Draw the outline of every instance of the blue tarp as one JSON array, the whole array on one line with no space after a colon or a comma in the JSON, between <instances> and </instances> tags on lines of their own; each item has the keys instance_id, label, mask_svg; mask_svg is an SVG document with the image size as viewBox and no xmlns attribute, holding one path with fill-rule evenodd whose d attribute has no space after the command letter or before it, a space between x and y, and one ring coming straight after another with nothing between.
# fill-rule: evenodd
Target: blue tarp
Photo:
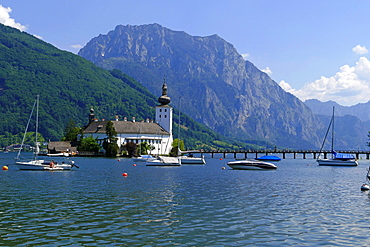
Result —
<instances>
[{"instance_id":1,"label":"blue tarp","mask_svg":"<svg viewBox=\"0 0 370 247\"><path fill-rule=\"evenodd\" d=\"M344 160L355 159L355 158L352 154L342 153L338 153L334 151L333 150L334 158L337 159Z\"/></svg>"},{"instance_id":2,"label":"blue tarp","mask_svg":"<svg viewBox=\"0 0 370 247\"><path fill-rule=\"evenodd\" d=\"M262 156L258 158L256 158L256 160L260 160L271 161L280 161L281 159L279 157L270 155L264 155L266 156Z\"/></svg>"},{"instance_id":3,"label":"blue tarp","mask_svg":"<svg viewBox=\"0 0 370 247\"><path fill-rule=\"evenodd\" d=\"M141 155L141 157L146 159L153 158L151 155Z\"/></svg>"}]
</instances>

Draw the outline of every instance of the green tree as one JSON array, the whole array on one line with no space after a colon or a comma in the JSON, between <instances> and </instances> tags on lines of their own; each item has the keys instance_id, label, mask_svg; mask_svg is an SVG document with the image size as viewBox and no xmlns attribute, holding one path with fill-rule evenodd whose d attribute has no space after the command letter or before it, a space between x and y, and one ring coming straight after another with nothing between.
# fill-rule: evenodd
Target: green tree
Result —
<instances>
[{"instance_id":1,"label":"green tree","mask_svg":"<svg viewBox=\"0 0 370 247\"><path fill-rule=\"evenodd\" d=\"M147 155L148 153L148 151L150 151L154 149L154 147L147 142L141 142L139 145L138 151L138 155Z\"/></svg>"},{"instance_id":2,"label":"green tree","mask_svg":"<svg viewBox=\"0 0 370 247\"><path fill-rule=\"evenodd\" d=\"M176 157L177 155L178 157L178 150L183 150L181 151L185 150L184 145L184 141L182 140L180 140L180 147L179 144L179 139L175 139L172 144L172 148L170 152L170 156Z\"/></svg>"},{"instance_id":3,"label":"green tree","mask_svg":"<svg viewBox=\"0 0 370 247\"><path fill-rule=\"evenodd\" d=\"M99 152L100 148L101 148L96 139L95 139L91 136L87 136L82 139L77 149L79 150L77 151L86 151Z\"/></svg>"},{"instance_id":4,"label":"green tree","mask_svg":"<svg viewBox=\"0 0 370 247\"><path fill-rule=\"evenodd\" d=\"M127 152L129 157L133 157L134 156L136 152L137 146L134 142L127 142L125 145Z\"/></svg>"},{"instance_id":5,"label":"green tree","mask_svg":"<svg viewBox=\"0 0 370 247\"><path fill-rule=\"evenodd\" d=\"M103 143L103 147L106 151L106 156L110 157L114 157L117 156L118 150L117 137L116 139L117 133L111 121L108 121L106 127L106 133L107 137L105 141Z\"/></svg>"},{"instance_id":6,"label":"green tree","mask_svg":"<svg viewBox=\"0 0 370 247\"><path fill-rule=\"evenodd\" d=\"M81 130L80 128L76 127L76 122L72 119L70 119L69 123L67 125L65 130L64 137L63 136L62 141L77 141L77 137Z\"/></svg>"}]
</instances>

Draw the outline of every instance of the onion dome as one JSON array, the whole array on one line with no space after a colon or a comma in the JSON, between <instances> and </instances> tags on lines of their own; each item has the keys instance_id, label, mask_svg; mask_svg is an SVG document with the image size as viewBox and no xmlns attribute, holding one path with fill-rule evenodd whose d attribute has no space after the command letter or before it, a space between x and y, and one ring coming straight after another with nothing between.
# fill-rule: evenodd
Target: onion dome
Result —
<instances>
[{"instance_id":1,"label":"onion dome","mask_svg":"<svg viewBox=\"0 0 370 247\"><path fill-rule=\"evenodd\" d=\"M169 104L171 100L170 101L170 97L167 96L167 86L165 82L164 81L162 88L162 97L161 95L158 99L158 101L161 105L165 105Z\"/></svg>"}]
</instances>

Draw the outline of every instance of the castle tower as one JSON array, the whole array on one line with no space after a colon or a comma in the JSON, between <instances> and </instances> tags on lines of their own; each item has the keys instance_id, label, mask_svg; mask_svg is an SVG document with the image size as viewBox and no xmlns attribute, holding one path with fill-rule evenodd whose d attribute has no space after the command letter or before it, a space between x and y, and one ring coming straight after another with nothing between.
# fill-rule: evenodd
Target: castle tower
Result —
<instances>
[{"instance_id":1,"label":"castle tower","mask_svg":"<svg viewBox=\"0 0 370 247\"><path fill-rule=\"evenodd\" d=\"M164 81L162 88L162 94L163 95L158 98L158 102L162 105L156 106L156 116L155 118L157 123L164 129L172 135L172 116L173 108L167 104L171 103L170 102L170 97L167 96L167 86L165 82Z\"/></svg>"},{"instance_id":2,"label":"castle tower","mask_svg":"<svg viewBox=\"0 0 370 247\"><path fill-rule=\"evenodd\" d=\"M93 107L91 107L89 117L89 124L95 121L95 116Z\"/></svg>"}]
</instances>

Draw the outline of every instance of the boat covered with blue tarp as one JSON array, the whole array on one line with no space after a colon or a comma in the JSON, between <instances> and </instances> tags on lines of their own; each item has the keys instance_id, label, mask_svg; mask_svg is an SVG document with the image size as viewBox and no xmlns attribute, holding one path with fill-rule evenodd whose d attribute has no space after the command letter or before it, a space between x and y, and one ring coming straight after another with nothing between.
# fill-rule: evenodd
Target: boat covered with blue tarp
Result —
<instances>
[{"instance_id":1,"label":"boat covered with blue tarp","mask_svg":"<svg viewBox=\"0 0 370 247\"><path fill-rule=\"evenodd\" d=\"M343 153L338 153L334 151L332 151L333 154L335 159L342 160L352 160L356 158L351 154Z\"/></svg>"},{"instance_id":2,"label":"boat covered with blue tarp","mask_svg":"<svg viewBox=\"0 0 370 247\"><path fill-rule=\"evenodd\" d=\"M266 156L262 156L258 158L256 158L256 160L271 161L279 161L282 159L276 156L270 155L264 155Z\"/></svg>"}]
</instances>

